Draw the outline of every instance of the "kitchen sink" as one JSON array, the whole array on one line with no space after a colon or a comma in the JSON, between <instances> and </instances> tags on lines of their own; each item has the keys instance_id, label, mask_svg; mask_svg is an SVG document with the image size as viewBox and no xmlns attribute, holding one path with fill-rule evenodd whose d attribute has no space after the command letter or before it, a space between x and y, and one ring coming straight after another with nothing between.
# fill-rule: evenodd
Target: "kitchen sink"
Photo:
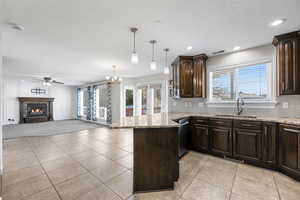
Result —
<instances>
[{"instance_id":1,"label":"kitchen sink","mask_svg":"<svg viewBox=\"0 0 300 200\"><path fill-rule=\"evenodd\" d=\"M242 118L246 118L253 119L257 118L257 116L247 115L237 115L223 114L217 114L214 116L219 117L231 117Z\"/></svg>"}]
</instances>

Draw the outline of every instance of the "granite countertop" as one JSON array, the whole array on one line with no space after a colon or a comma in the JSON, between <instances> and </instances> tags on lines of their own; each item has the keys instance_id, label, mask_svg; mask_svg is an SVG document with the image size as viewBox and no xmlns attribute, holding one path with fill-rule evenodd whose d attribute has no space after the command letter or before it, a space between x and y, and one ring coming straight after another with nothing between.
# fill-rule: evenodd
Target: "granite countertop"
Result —
<instances>
[{"instance_id":1,"label":"granite countertop","mask_svg":"<svg viewBox=\"0 0 300 200\"><path fill-rule=\"evenodd\" d=\"M161 114L146 115L131 117L126 117L121 119L119 123L113 123L109 126L112 128L151 128L174 127L179 127L179 124L173 121L174 120L182 118L196 116L203 117L207 117L223 119L234 119L245 120L258 121L271 122L282 123L292 125L300 125L300 118L287 118L265 117L249 118L241 117L221 116L217 116L214 114L192 113L159 113Z\"/></svg>"}]
</instances>

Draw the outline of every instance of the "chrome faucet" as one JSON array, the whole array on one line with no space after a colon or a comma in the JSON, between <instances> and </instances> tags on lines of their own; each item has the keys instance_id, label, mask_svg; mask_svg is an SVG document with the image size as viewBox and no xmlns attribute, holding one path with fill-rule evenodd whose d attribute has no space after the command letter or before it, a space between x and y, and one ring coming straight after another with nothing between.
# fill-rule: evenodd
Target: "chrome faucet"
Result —
<instances>
[{"instance_id":1,"label":"chrome faucet","mask_svg":"<svg viewBox=\"0 0 300 200\"><path fill-rule=\"evenodd\" d=\"M237 107L237 115L241 115L243 111L243 107L241 106L245 105L243 98L239 98L241 97L237 98L237 104L236 102L237 106L236 109Z\"/></svg>"}]
</instances>

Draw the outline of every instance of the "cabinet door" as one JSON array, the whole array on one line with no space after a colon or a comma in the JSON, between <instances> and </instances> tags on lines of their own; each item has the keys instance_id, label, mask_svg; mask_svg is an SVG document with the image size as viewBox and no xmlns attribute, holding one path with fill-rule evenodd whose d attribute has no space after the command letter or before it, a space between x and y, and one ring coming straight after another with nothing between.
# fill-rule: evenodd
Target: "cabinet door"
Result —
<instances>
[{"instance_id":1,"label":"cabinet door","mask_svg":"<svg viewBox=\"0 0 300 200\"><path fill-rule=\"evenodd\" d=\"M208 127L204 126L194 125L192 127L191 135L190 139L191 147L193 150L202 151L208 151Z\"/></svg>"},{"instance_id":2,"label":"cabinet door","mask_svg":"<svg viewBox=\"0 0 300 200\"><path fill-rule=\"evenodd\" d=\"M206 98L206 61L207 57L205 56L199 56L201 57L197 57L194 59L194 63L193 82L193 96L195 97L202 98Z\"/></svg>"},{"instance_id":3,"label":"cabinet door","mask_svg":"<svg viewBox=\"0 0 300 200\"><path fill-rule=\"evenodd\" d=\"M175 97L179 97L179 64L178 59L172 64L173 78L173 96Z\"/></svg>"},{"instance_id":4,"label":"cabinet door","mask_svg":"<svg viewBox=\"0 0 300 200\"><path fill-rule=\"evenodd\" d=\"M182 59L180 62L180 97L193 97L193 60L189 59Z\"/></svg>"},{"instance_id":5,"label":"cabinet door","mask_svg":"<svg viewBox=\"0 0 300 200\"><path fill-rule=\"evenodd\" d=\"M299 173L300 175L300 127L284 125L280 125L279 128L279 163L280 167L292 173Z\"/></svg>"},{"instance_id":6,"label":"cabinet door","mask_svg":"<svg viewBox=\"0 0 300 200\"><path fill-rule=\"evenodd\" d=\"M279 95L289 95L300 94L300 88L299 63L300 52L299 51L299 42L298 37L293 37L295 38L291 38L280 41L277 47L277 55L278 77L278 89Z\"/></svg>"},{"instance_id":7,"label":"cabinet door","mask_svg":"<svg viewBox=\"0 0 300 200\"><path fill-rule=\"evenodd\" d=\"M263 126L263 134L262 138L263 146L263 161L266 165L271 167L275 167L277 162L277 127L276 123L264 123Z\"/></svg>"},{"instance_id":8,"label":"cabinet door","mask_svg":"<svg viewBox=\"0 0 300 200\"><path fill-rule=\"evenodd\" d=\"M261 160L262 151L261 146L261 132L259 131L255 131L244 129L234 129L233 136L233 156L240 159L247 161L260 162Z\"/></svg>"},{"instance_id":9,"label":"cabinet door","mask_svg":"<svg viewBox=\"0 0 300 200\"><path fill-rule=\"evenodd\" d=\"M232 129L216 128L210 128L210 133L209 131L210 139L210 150L214 153L221 155L232 155Z\"/></svg>"}]
</instances>

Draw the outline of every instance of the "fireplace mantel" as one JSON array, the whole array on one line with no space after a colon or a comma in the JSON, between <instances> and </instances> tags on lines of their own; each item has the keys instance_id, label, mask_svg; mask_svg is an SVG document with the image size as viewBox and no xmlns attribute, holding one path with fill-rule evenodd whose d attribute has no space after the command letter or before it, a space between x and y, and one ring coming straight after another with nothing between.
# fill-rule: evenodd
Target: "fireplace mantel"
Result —
<instances>
[{"instance_id":1,"label":"fireplace mantel","mask_svg":"<svg viewBox=\"0 0 300 200\"><path fill-rule=\"evenodd\" d=\"M53 121L53 104L54 98L34 97L18 97L18 99L20 103L20 123L29 123L38 122ZM42 116L29 116L30 110L28 113L28 109L27 106L31 104L47 104L47 109L46 113ZM46 110L46 108L42 110Z\"/></svg>"}]
</instances>

